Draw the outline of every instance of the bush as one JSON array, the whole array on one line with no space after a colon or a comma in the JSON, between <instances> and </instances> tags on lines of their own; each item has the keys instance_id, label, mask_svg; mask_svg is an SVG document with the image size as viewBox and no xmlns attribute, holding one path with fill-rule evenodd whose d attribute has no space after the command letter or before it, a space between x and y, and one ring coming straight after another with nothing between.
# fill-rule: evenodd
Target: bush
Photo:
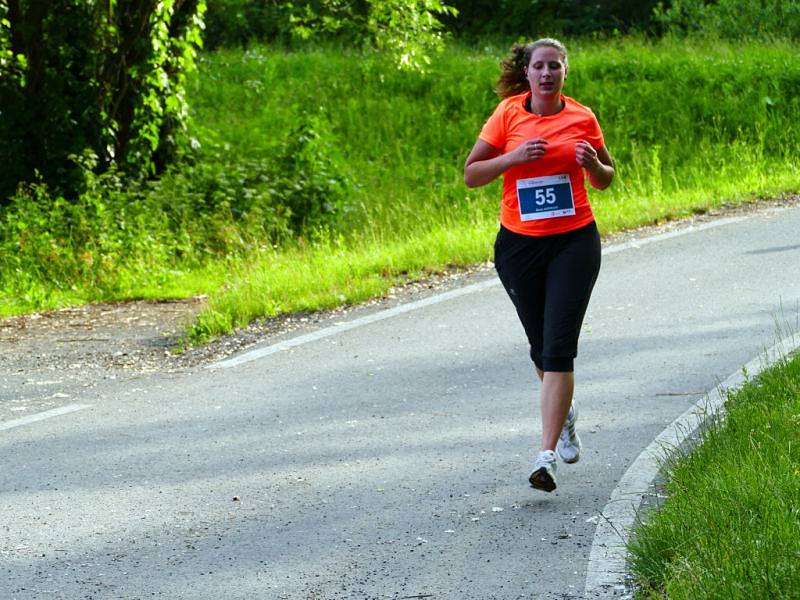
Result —
<instances>
[{"instance_id":1,"label":"bush","mask_svg":"<svg viewBox=\"0 0 800 600\"><path fill-rule=\"evenodd\" d=\"M290 38L289 30L291 26L286 4L275 0L266 0L255 2L251 0L209 0L207 4L207 11L205 16L206 30L204 36L204 44L209 50L222 46L232 47L239 46L245 47L252 41L262 41L285 42Z\"/></svg>"},{"instance_id":2,"label":"bush","mask_svg":"<svg viewBox=\"0 0 800 600\"><path fill-rule=\"evenodd\" d=\"M127 287L126 282L133 271L143 274L168 267L171 233L158 210L146 206L148 199L121 190L114 182L115 177L110 175L92 183L90 188L76 200L67 200L61 195L50 195L45 185L39 184L21 187L5 208L0 219L0 269L2 285L8 294L11 289L23 295L43 284L54 292L87 288L99 295L111 295Z\"/></svg>"},{"instance_id":3,"label":"bush","mask_svg":"<svg viewBox=\"0 0 800 600\"><path fill-rule=\"evenodd\" d=\"M447 0L446 4L457 9L458 15L443 12L440 19L447 29L465 38L499 35L533 37L544 35L585 35L598 32L609 33L651 29L653 10L659 0L601 0L589 3L582 0ZM360 0L347 2L308 0L287 3L276 0L209 0L206 21L205 44L207 48L246 46L253 41L287 44L294 38L310 35L333 37L357 47L368 33L368 18L372 5L397 6L395 2L379 2Z\"/></svg>"},{"instance_id":4,"label":"bush","mask_svg":"<svg viewBox=\"0 0 800 600\"><path fill-rule=\"evenodd\" d=\"M297 125L281 148L276 164L275 191L280 205L289 209L291 226L294 233L300 234L331 225L344 211L351 189L341 158L337 154L330 129L324 118L319 115L302 114Z\"/></svg>"},{"instance_id":5,"label":"bush","mask_svg":"<svg viewBox=\"0 0 800 600\"><path fill-rule=\"evenodd\" d=\"M298 0L294 2L260 2L244 0L213 0L211 4L211 14L206 40L211 48L220 45L246 45L252 41L284 44L298 42L303 45L310 41L336 42L347 47L376 49L387 55L399 68L414 71L423 71L430 63L430 55L444 49L443 25L439 17L456 14L454 9L443 0Z\"/></svg>"},{"instance_id":6,"label":"bush","mask_svg":"<svg viewBox=\"0 0 800 600\"><path fill-rule=\"evenodd\" d=\"M21 186L0 215L0 284L6 296L27 298L34 290L50 290L27 300L35 306L49 305L49 297L79 289L94 298L133 294L144 286L163 284L174 269L195 268L227 257L244 255L255 248L280 245L297 237L334 228L337 219L344 213L351 188L336 151L337 143L322 115L301 115L298 126L281 142L250 157L236 156L229 144L212 143L172 165L159 180L135 185L123 180L114 170L97 177L88 170L87 189L75 199L67 199L41 183Z\"/></svg>"},{"instance_id":7,"label":"bush","mask_svg":"<svg viewBox=\"0 0 800 600\"><path fill-rule=\"evenodd\" d=\"M798 39L800 35L800 0L779 1L775 0L765 2L753 0L721 0L711 3L706 0L673 0L667 8L658 7L655 13L655 18L665 29L678 34L700 33L731 40L777 38Z\"/></svg>"},{"instance_id":8,"label":"bush","mask_svg":"<svg viewBox=\"0 0 800 600\"><path fill-rule=\"evenodd\" d=\"M511 36L521 36L527 39L553 35L582 36L597 33L612 34L616 32L645 31L651 29L653 8L657 5L657 0L600 0L592 3L578 0L453 0L449 3L458 10L458 15L444 20L447 28L465 38L502 35Z\"/></svg>"},{"instance_id":9,"label":"bush","mask_svg":"<svg viewBox=\"0 0 800 600\"><path fill-rule=\"evenodd\" d=\"M149 184L147 195L163 206L163 212L170 223L175 235L184 239L185 243L174 248L177 258L202 263L207 257L242 253L254 244L278 244L291 237L289 222L291 211L280 205L274 190L274 165L268 157L232 158L230 145L222 144L211 148L190 160L184 160L172 166L160 180Z\"/></svg>"},{"instance_id":10,"label":"bush","mask_svg":"<svg viewBox=\"0 0 800 600\"><path fill-rule=\"evenodd\" d=\"M246 156L239 156L230 143L209 143L207 148L173 165L160 180L148 185L149 194L164 203L163 211L181 232L191 223L192 236L205 248L203 252L222 255L245 251L254 244L280 245L296 237L311 234L317 229L333 227L340 216L345 212L352 187L336 149L338 143L322 115L299 114L295 128L289 131L283 141L275 145L246 150Z\"/></svg>"}]
</instances>

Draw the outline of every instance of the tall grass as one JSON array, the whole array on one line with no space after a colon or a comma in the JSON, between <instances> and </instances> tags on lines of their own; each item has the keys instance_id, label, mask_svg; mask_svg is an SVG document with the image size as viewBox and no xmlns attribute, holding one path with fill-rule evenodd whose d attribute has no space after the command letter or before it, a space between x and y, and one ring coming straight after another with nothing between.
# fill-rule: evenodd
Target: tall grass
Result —
<instances>
[{"instance_id":1,"label":"tall grass","mask_svg":"<svg viewBox=\"0 0 800 600\"><path fill-rule=\"evenodd\" d=\"M464 210L463 202L470 197L494 204L497 189L467 191L461 181L461 166L482 125L498 100L492 90L505 47L487 47L477 50L451 46L425 76L400 72L376 57L321 50L287 54L261 47L245 52L223 51L206 57L202 76L196 79L191 98L203 136L220 138L242 153L269 152L271 145L285 136L302 113L313 110L327 120L347 162L350 177L358 186L346 230L383 236L420 220L430 224ZM793 158L798 148L797 119L800 115L800 66L794 45L743 46L665 41L654 45L631 39L620 42L572 45L571 70L565 92L595 110L602 124L608 145L619 166L614 188L594 198L607 231L630 225L632 217L616 208L631 202L652 204L651 218L665 217L733 197L786 190L798 181L798 169ZM493 215L492 207L478 210L483 215Z\"/></svg>"},{"instance_id":2,"label":"tall grass","mask_svg":"<svg viewBox=\"0 0 800 600\"><path fill-rule=\"evenodd\" d=\"M787 599L800 597L800 440L797 433L800 422L800 355L772 368L727 399L727 419L705 431L700 445L670 469L666 501L634 532L629 548L640 598L749 600L759 598Z\"/></svg>"}]
</instances>

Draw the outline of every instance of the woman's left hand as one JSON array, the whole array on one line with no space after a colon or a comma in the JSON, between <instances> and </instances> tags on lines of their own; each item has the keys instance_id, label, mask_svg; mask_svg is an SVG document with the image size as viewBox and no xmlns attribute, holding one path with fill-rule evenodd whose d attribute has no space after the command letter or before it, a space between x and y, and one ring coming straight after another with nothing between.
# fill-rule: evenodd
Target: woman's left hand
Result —
<instances>
[{"instance_id":1,"label":"woman's left hand","mask_svg":"<svg viewBox=\"0 0 800 600\"><path fill-rule=\"evenodd\" d=\"M591 185L597 189L605 189L610 184L614 177L615 171L613 160L605 146L598 149L593 148L590 143L585 140L580 140L576 145L576 161L582 168L586 169Z\"/></svg>"},{"instance_id":2,"label":"woman's left hand","mask_svg":"<svg viewBox=\"0 0 800 600\"><path fill-rule=\"evenodd\" d=\"M576 162L582 167L590 171L596 169L600 162L597 151L592 147L590 143L584 140L578 141L575 148L576 152Z\"/></svg>"}]
</instances>

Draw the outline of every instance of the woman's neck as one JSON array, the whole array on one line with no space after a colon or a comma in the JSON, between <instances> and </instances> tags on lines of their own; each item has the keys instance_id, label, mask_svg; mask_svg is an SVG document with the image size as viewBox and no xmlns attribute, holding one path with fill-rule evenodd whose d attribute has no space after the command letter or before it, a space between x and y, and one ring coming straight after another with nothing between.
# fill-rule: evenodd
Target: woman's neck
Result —
<instances>
[{"instance_id":1,"label":"woman's neck","mask_svg":"<svg viewBox=\"0 0 800 600\"><path fill-rule=\"evenodd\" d=\"M551 98L544 98L531 94L530 99L530 110L535 114L542 116L547 116L555 114L563 110L564 104L560 94Z\"/></svg>"}]
</instances>

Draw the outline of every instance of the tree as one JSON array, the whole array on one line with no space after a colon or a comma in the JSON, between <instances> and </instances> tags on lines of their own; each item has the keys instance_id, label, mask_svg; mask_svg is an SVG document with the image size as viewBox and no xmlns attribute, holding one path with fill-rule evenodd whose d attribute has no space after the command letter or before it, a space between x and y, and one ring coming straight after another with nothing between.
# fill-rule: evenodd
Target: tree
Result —
<instances>
[{"instance_id":1,"label":"tree","mask_svg":"<svg viewBox=\"0 0 800 600\"><path fill-rule=\"evenodd\" d=\"M0 162L5 166L0 173L0 203L4 202L20 182L42 181L70 198L80 193L89 172L102 172L113 166L133 176L151 175L164 165L176 145L176 135L187 121L184 88L186 72L193 66L196 52L200 45L204 0L0 0Z\"/></svg>"},{"instance_id":2,"label":"tree","mask_svg":"<svg viewBox=\"0 0 800 600\"><path fill-rule=\"evenodd\" d=\"M186 73L193 67L196 53L200 46L206 0L0 0L0 165L0 205L6 201L20 182L40 181L70 199L80 194L91 175L115 168L131 177L147 177L158 173L171 159L188 116L184 93ZM264 15L284 14L289 35L300 38L349 31L359 44L374 46L390 54L401 68L424 69L430 52L442 48L442 25L435 15L456 13L440 0L301 0L295 3L262 0L270 9Z\"/></svg>"},{"instance_id":3,"label":"tree","mask_svg":"<svg viewBox=\"0 0 800 600\"><path fill-rule=\"evenodd\" d=\"M436 15L457 15L457 10L438 0L371 0L367 30L378 48L389 52L395 59L400 69L423 70L430 63L429 52L440 51L443 46L442 30L443 26Z\"/></svg>"},{"instance_id":4,"label":"tree","mask_svg":"<svg viewBox=\"0 0 800 600\"><path fill-rule=\"evenodd\" d=\"M665 6L659 5L655 13L655 20L661 24L665 30L678 34L701 34L734 40L751 39L785 39L795 41L800 37L800 1L796 0L768 1L752 0L673 0Z\"/></svg>"}]
</instances>

